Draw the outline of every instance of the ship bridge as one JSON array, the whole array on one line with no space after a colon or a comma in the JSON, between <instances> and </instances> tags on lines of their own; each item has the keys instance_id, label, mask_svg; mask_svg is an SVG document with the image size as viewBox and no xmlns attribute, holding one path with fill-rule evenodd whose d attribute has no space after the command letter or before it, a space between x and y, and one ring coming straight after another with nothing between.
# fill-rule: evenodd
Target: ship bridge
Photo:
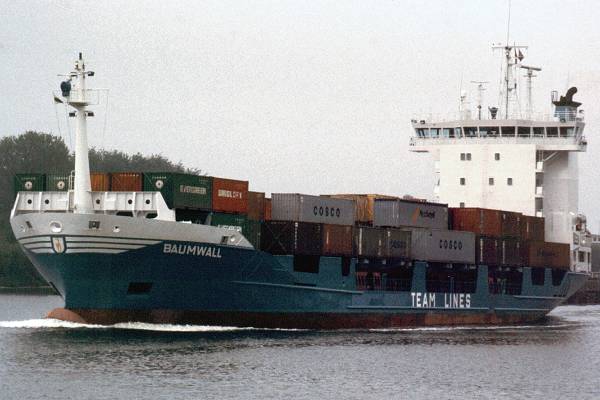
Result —
<instances>
[{"instance_id":1,"label":"ship bridge","mask_svg":"<svg viewBox=\"0 0 600 400\"><path fill-rule=\"evenodd\" d=\"M582 218L578 212L578 154L587 150L587 143L584 133L585 125L583 111L577 110L581 104L573 101L572 96L578 90L572 87L564 97L553 99L553 112L549 114L518 113L514 112L508 113L508 118L496 118L498 109L490 107L488 115L483 115L480 104L474 118L466 108L453 115L431 115L412 117L413 134L409 144L409 151L432 154L434 164L434 199L453 207L479 207L514 211L545 218L546 241L570 243L572 250L573 269L583 271L589 269L591 253L585 231L578 222Z\"/></svg>"}]
</instances>

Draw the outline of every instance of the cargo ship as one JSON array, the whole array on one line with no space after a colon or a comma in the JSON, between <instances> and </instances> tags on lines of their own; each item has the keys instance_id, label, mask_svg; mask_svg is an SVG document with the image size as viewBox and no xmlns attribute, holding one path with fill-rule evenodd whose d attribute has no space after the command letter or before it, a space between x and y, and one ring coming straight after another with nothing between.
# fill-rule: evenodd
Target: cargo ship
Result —
<instances>
[{"instance_id":1,"label":"cargo ship","mask_svg":"<svg viewBox=\"0 0 600 400\"><path fill-rule=\"evenodd\" d=\"M273 193L269 199L264 193L249 191L248 182L214 177L174 173L90 173L86 127L92 95L85 82L94 72L88 71L80 53L73 70L54 97L75 110L71 113L77 122L74 174L22 174L15 177L16 198L9 222L22 249L46 281L63 297L65 306L51 311L47 317L84 323L107 324L130 321L272 328L327 329L355 329L447 325L513 324L538 321L582 287L587 274L571 271L569 244L545 242L543 217L480 207L450 207L446 204L377 194L345 194L313 195L293 193Z\"/></svg>"}]
</instances>

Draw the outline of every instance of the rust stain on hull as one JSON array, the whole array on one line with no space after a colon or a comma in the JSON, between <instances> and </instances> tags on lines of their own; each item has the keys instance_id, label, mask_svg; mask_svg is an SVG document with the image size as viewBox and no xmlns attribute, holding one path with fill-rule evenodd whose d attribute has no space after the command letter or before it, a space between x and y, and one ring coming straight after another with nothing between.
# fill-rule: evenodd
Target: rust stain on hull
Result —
<instances>
[{"instance_id":1,"label":"rust stain on hull","mask_svg":"<svg viewBox=\"0 0 600 400\"><path fill-rule=\"evenodd\" d=\"M482 313L438 312L410 313L395 314L387 313L270 313L248 312L220 312L161 310L131 310L71 309L58 308L51 311L46 317L73 322L104 325L109 325L125 322L140 322L162 324L184 324L245 327L297 329L370 329L403 327L493 325L504 325L536 322L544 318L545 314L540 312L506 313L486 312Z\"/></svg>"}]
</instances>

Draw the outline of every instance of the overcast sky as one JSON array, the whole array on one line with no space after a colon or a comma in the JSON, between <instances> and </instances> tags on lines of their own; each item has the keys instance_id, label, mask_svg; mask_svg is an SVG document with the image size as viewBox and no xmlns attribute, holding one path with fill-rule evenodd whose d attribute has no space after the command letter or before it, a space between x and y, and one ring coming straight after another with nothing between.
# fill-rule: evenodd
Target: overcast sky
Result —
<instances>
[{"instance_id":1,"label":"overcast sky","mask_svg":"<svg viewBox=\"0 0 600 400\"><path fill-rule=\"evenodd\" d=\"M496 104L501 54L492 52L490 45L507 40L507 1L173 1L3 1L0 11L0 70L2 93L0 97L0 135L14 135L30 129L61 134L69 145L74 143L73 127L68 131L63 108L53 106L51 93L61 83L57 74L70 72L78 51L83 51L88 67L97 72L88 85L110 89L109 99L93 109L97 116L89 124L91 146L148 154L158 153L212 175L250 180L251 190L300 193L369 192L432 197L433 163L428 155L408 152L411 117L420 112L446 113L457 111L460 86L476 95L471 80L491 80L484 104ZM512 0L510 39L530 46L523 63L542 67L534 87L537 111L549 111L550 90L564 91L571 84L579 87L575 100L583 102L587 123L588 153L580 155L580 209L588 214L594 232L600 222L599 143L595 136L600 120L600 1Z\"/></svg>"}]
</instances>

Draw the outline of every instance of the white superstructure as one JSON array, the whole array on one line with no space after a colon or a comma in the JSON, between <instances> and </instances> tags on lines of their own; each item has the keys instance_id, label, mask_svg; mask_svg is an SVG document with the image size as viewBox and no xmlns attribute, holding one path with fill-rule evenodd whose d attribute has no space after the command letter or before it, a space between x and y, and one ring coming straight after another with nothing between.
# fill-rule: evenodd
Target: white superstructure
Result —
<instances>
[{"instance_id":1,"label":"white superstructure","mask_svg":"<svg viewBox=\"0 0 600 400\"><path fill-rule=\"evenodd\" d=\"M415 136L410 139L410 151L427 152L433 156L436 179L434 190L435 199L452 207L478 207L508 210L545 218L546 241L553 242L570 243L572 252L572 269L588 272L591 264L591 247L585 225L585 219L578 211L578 153L586 151L587 143L583 134L585 125L580 105L572 99L577 90L573 87L559 99L553 92L553 111L545 116L533 113L531 103L531 85L532 71L540 71L540 68L521 65L523 46L505 46L506 60L501 88L501 108L490 107L481 113L481 83L477 110L474 114L466 108L465 94L461 93L461 108L455 117L418 117L412 120ZM528 102L525 112L521 113L518 101L516 72L521 68L526 70Z\"/></svg>"}]
</instances>

